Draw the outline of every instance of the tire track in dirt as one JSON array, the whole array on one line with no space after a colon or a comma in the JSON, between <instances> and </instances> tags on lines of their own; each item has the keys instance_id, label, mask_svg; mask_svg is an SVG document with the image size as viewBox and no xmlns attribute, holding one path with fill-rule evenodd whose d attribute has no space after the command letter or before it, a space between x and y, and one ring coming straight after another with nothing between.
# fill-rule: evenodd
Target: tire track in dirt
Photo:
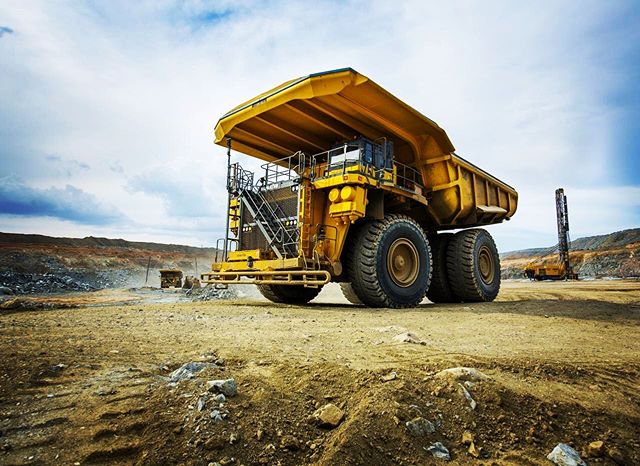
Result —
<instances>
[{"instance_id":1,"label":"tire track in dirt","mask_svg":"<svg viewBox=\"0 0 640 466\"><path fill-rule=\"evenodd\" d=\"M148 411L143 402L148 397L146 390L153 379L147 376L141 379L139 373L126 370L110 371L95 375L90 371L73 369L74 376L65 376L63 370L55 381L39 379L37 373L30 379L29 386L16 390L11 400L5 400L1 414L3 439L9 442L11 449L6 453L18 463L25 459L31 458L35 461L47 455L52 448L58 450L54 458L90 464L109 463L134 463L140 452L139 442L147 424L134 420ZM66 388L65 396L73 396L77 401L73 403L57 403L63 399L50 390L57 386ZM22 406L30 406L29 411L21 410Z\"/></svg>"}]
</instances>

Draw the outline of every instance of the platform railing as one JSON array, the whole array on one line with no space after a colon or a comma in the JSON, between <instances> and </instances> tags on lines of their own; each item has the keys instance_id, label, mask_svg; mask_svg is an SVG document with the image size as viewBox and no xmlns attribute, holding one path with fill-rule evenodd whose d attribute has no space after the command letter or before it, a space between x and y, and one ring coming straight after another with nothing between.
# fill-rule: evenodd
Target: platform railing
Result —
<instances>
[{"instance_id":1,"label":"platform railing","mask_svg":"<svg viewBox=\"0 0 640 466\"><path fill-rule=\"evenodd\" d=\"M396 185L411 191L416 191L418 186L421 191L424 188L421 174L415 169L399 162L394 162L396 177Z\"/></svg>"},{"instance_id":2,"label":"platform railing","mask_svg":"<svg viewBox=\"0 0 640 466\"><path fill-rule=\"evenodd\" d=\"M301 175L302 177L307 166L307 156L304 152L298 151L293 155L260 165L264 172L264 176L258 181L265 187L277 184L292 181L299 182Z\"/></svg>"},{"instance_id":3,"label":"platform railing","mask_svg":"<svg viewBox=\"0 0 640 466\"><path fill-rule=\"evenodd\" d=\"M376 167L371 163L363 160L361 151L359 151L359 147L352 143L345 143L345 144L333 149L315 154L310 157L311 178L315 179L337 174L346 174L349 167L358 165L364 167L365 171L361 173L381 180L386 178L384 174L388 175L395 171L395 184L400 187L415 192L424 188L422 177L419 171L405 164L395 161L392 163L394 168L380 167ZM336 157L340 159L338 162L335 161Z\"/></svg>"}]
</instances>

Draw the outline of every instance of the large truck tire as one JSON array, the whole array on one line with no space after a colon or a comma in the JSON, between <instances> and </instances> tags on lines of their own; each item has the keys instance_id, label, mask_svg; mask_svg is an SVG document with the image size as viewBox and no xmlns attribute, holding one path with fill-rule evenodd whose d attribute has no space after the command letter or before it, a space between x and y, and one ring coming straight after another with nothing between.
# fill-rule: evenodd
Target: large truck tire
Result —
<instances>
[{"instance_id":1,"label":"large truck tire","mask_svg":"<svg viewBox=\"0 0 640 466\"><path fill-rule=\"evenodd\" d=\"M293 304L306 304L317 296L320 292L322 288L321 286L314 288L301 285L273 285L264 284L260 285L257 285L259 292L266 298L274 303Z\"/></svg>"},{"instance_id":2,"label":"large truck tire","mask_svg":"<svg viewBox=\"0 0 640 466\"><path fill-rule=\"evenodd\" d=\"M451 233L442 233L429 237L429 242L431 250L433 263L431 282L426 295L429 300L434 303L450 303L459 301L452 292L448 276L447 263L447 251L450 240L454 235Z\"/></svg>"},{"instance_id":3,"label":"large truck tire","mask_svg":"<svg viewBox=\"0 0 640 466\"><path fill-rule=\"evenodd\" d=\"M450 287L457 300L464 302L489 302L494 300L498 294L500 287L500 263L497 248L491 236L485 229L468 229L456 233L450 240L447 250L447 268Z\"/></svg>"},{"instance_id":4,"label":"large truck tire","mask_svg":"<svg viewBox=\"0 0 640 466\"><path fill-rule=\"evenodd\" d=\"M351 244L346 245L351 249L347 262L347 274L356 295L366 306L375 307L403 308L416 306L423 300L430 283L432 266L429 244L422 228L412 219L402 215L392 214L386 216L381 220L370 220L361 225Z\"/></svg>"},{"instance_id":5,"label":"large truck tire","mask_svg":"<svg viewBox=\"0 0 640 466\"><path fill-rule=\"evenodd\" d=\"M363 305L362 301L355 292L351 283L344 282L339 284L344 297L352 304L357 305Z\"/></svg>"}]
</instances>

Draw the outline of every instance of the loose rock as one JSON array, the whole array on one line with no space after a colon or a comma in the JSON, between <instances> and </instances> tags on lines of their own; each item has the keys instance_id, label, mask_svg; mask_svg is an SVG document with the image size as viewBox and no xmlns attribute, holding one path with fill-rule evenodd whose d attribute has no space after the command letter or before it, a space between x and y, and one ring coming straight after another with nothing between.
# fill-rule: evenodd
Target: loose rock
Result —
<instances>
[{"instance_id":1,"label":"loose rock","mask_svg":"<svg viewBox=\"0 0 640 466\"><path fill-rule=\"evenodd\" d=\"M427 420L422 417L417 417L410 421L407 421L405 425L410 434L416 437L422 437L435 432L436 430L435 425L431 422Z\"/></svg>"},{"instance_id":2,"label":"loose rock","mask_svg":"<svg viewBox=\"0 0 640 466\"><path fill-rule=\"evenodd\" d=\"M216 365L212 363L198 362L190 362L185 364L171 373L169 377L170 381L175 382L186 379L191 379L195 377L195 374L201 371L206 368L213 367Z\"/></svg>"},{"instance_id":3,"label":"loose rock","mask_svg":"<svg viewBox=\"0 0 640 466\"><path fill-rule=\"evenodd\" d=\"M393 371L383 376L382 375L381 380L384 382L386 382L394 380L398 378L398 376L397 372Z\"/></svg>"},{"instance_id":4,"label":"loose rock","mask_svg":"<svg viewBox=\"0 0 640 466\"><path fill-rule=\"evenodd\" d=\"M296 437L289 435L284 435L281 440L281 448L293 451L299 450L300 446L300 442L299 441Z\"/></svg>"},{"instance_id":5,"label":"loose rock","mask_svg":"<svg viewBox=\"0 0 640 466\"><path fill-rule=\"evenodd\" d=\"M408 343L424 345L426 344L426 342L420 339L416 334L409 332L406 332L399 334L394 337L393 340L404 343Z\"/></svg>"},{"instance_id":6,"label":"loose rock","mask_svg":"<svg viewBox=\"0 0 640 466\"><path fill-rule=\"evenodd\" d=\"M434 458L442 459L447 461L451 460L450 451L440 442L436 442L430 446L424 448L431 453Z\"/></svg>"},{"instance_id":7,"label":"loose rock","mask_svg":"<svg viewBox=\"0 0 640 466\"><path fill-rule=\"evenodd\" d=\"M210 418L215 422L219 422L223 421L223 418L219 410L215 409L210 412Z\"/></svg>"},{"instance_id":8,"label":"loose rock","mask_svg":"<svg viewBox=\"0 0 640 466\"><path fill-rule=\"evenodd\" d=\"M465 431L462 436L461 443L464 445L469 445L474 442L474 438L473 434L469 431Z\"/></svg>"},{"instance_id":9,"label":"loose rock","mask_svg":"<svg viewBox=\"0 0 640 466\"><path fill-rule=\"evenodd\" d=\"M458 384L460 387L464 396L467 400L469 403L472 410L473 410L477 407L477 403L472 397L468 390L466 389L464 385L460 384Z\"/></svg>"},{"instance_id":10,"label":"loose rock","mask_svg":"<svg viewBox=\"0 0 640 466\"><path fill-rule=\"evenodd\" d=\"M474 368L464 367L456 367L443 370L435 374L435 378L450 378L454 379L458 381L481 381L490 379L488 376Z\"/></svg>"},{"instance_id":11,"label":"loose rock","mask_svg":"<svg viewBox=\"0 0 640 466\"><path fill-rule=\"evenodd\" d=\"M469 446L468 451L469 454L475 458L478 458L480 455L480 450L476 447L474 442L472 441Z\"/></svg>"},{"instance_id":12,"label":"loose rock","mask_svg":"<svg viewBox=\"0 0 640 466\"><path fill-rule=\"evenodd\" d=\"M593 442L592 442L588 445L587 450L588 456L593 457L601 457L603 456L605 452L604 443L603 441L595 441Z\"/></svg>"},{"instance_id":13,"label":"loose rock","mask_svg":"<svg viewBox=\"0 0 640 466\"><path fill-rule=\"evenodd\" d=\"M192 300L197 301L224 300L227 299L234 299L238 298L238 292L233 288L217 288L212 285L208 285L201 288L194 288L187 291L187 294L192 297Z\"/></svg>"},{"instance_id":14,"label":"loose rock","mask_svg":"<svg viewBox=\"0 0 640 466\"><path fill-rule=\"evenodd\" d=\"M221 436L213 436L205 441L204 446L205 449L210 450L219 450L223 449L226 445L226 443L227 443L225 438Z\"/></svg>"},{"instance_id":15,"label":"loose rock","mask_svg":"<svg viewBox=\"0 0 640 466\"><path fill-rule=\"evenodd\" d=\"M582 460L577 452L573 448L568 445L563 443L559 443L552 451L547 457L547 459L560 466L586 466L586 463Z\"/></svg>"},{"instance_id":16,"label":"loose rock","mask_svg":"<svg viewBox=\"0 0 640 466\"><path fill-rule=\"evenodd\" d=\"M339 425L342 421L344 417L344 412L339 408L333 404L329 403L315 411L312 416L313 419L318 426L323 427L329 428L333 428Z\"/></svg>"},{"instance_id":17,"label":"loose rock","mask_svg":"<svg viewBox=\"0 0 640 466\"><path fill-rule=\"evenodd\" d=\"M232 377L231 379L219 380L212 380L207 382L210 391L213 391L221 393L227 397L232 397L238 394L237 385L235 381Z\"/></svg>"}]
</instances>

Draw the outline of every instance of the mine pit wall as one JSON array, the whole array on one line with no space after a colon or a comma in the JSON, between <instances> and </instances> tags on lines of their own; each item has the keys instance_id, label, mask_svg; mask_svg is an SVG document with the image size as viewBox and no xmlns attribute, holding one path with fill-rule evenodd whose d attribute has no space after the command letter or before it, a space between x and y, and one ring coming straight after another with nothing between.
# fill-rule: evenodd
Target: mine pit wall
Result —
<instances>
[{"instance_id":1,"label":"mine pit wall","mask_svg":"<svg viewBox=\"0 0 640 466\"><path fill-rule=\"evenodd\" d=\"M632 243L622 247L592 251L586 250L570 251L570 262L580 279L622 278L640 279L640 243ZM546 264L557 264L558 256L557 254L542 256L510 257L501 259L502 271L502 279L524 279L524 267L530 262L534 261Z\"/></svg>"},{"instance_id":2,"label":"mine pit wall","mask_svg":"<svg viewBox=\"0 0 640 466\"><path fill-rule=\"evenodd\" d=\"M47 237L36 235L0 234L0 239L5 239L0 244L0 286L5 286L17 294L54 293L69 291L89 291L107 288L117 288L140 287L145 285L147 265L150 265L147 285L156 287L160 285L159 270L165 268L175 268L183 270L184 275L196 275L196 259L198 272L209 270L215 252L214 248L195 248L173 245L134 243L121 240L111 240L103 238L90 238L80 239Z\"/></svg>"}]
</instances>

